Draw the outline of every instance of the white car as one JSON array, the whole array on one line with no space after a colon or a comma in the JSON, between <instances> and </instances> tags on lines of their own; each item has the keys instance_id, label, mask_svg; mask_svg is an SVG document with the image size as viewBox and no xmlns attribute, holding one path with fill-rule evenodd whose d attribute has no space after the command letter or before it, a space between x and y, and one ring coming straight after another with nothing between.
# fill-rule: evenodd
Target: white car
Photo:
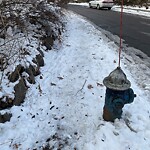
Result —
<instances>
[{"instance_id":1,"label":"white car","mask_svg":"<svg viewBox=\"0 0 150 150\"><path fill-rule=\"evenodd\" d=\"M89 7L92 8L98 8L96 9L104 8L108 8L110 10L113 6L114 5L113 0L93 0L89 2Z\"/></svg>"}]
</instances>

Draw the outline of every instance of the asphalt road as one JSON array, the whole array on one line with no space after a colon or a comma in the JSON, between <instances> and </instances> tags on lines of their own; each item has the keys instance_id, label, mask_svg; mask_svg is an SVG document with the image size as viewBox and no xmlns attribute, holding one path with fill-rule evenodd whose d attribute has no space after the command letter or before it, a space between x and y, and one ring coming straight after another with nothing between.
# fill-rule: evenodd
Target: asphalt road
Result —
<instances>
[{"instance_id":1,"label":"asphalt road","mask_svg":"<svg viewBox=\"0 0 150 150\"><path fill-rule=\"evenodd\" d=\"M140 50L146 54L150 57L150 18L142 17L130 14L123 13L123 38L128 46L136 48ZM120 13L118 12L106 10L103 10L91 9L87 7L72 5L68 5L67 8L68 9L73 11L85 17L92 22L98 26L106 30L111 32L112 34L117 35L119 36L120 28Z\"/></svg>"}]
</instances>

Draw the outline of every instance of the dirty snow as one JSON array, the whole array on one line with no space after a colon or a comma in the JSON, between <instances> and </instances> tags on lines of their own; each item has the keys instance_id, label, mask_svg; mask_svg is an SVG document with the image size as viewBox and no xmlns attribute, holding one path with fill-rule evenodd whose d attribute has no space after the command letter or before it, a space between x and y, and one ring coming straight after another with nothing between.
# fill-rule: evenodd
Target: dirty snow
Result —
<instances>
[{"instance_id":1,"label":"dirty snow","mask_svg":"<svg viewBox=\"0 0 150 150\"><path fill-rule=\"evenodd\" d=\"M123 53L121 66L130 81L131 81L133 90L137 95L133 103L124 107L122 119L116 119L114 123L106 122L102 118L105 94L105 88L103 84L103 79L113 70L118 66L118 46L104 35L101 31L97 30L96 27L81 17L70 12L65 12L67 18L66 23L66 30L62 38L62 44L56 47L52 50L44 53L45 66L41 68L42 74L36 77L36 85L30 85L25 101L21 106L14 106L10 109L1 111L1 113L7 112L11 112L13 116L10 121L0 125L0 150L11 150L15 149L24 150L32 150L36 148L39 150L48 142L52 149L56 150L60 148L63 150L115 150L150 150L150 145L150 89L140 86L138 82L140 81L133 78L141 73L143 74L143 70L140 70L133 60L124 59L130 57ZM132 70L137 71L136 74L132 74ZM149 73L150 70L145 65L145 67ZM143 80L142 75L140 80Z\"/></svg>"}]
</instances>

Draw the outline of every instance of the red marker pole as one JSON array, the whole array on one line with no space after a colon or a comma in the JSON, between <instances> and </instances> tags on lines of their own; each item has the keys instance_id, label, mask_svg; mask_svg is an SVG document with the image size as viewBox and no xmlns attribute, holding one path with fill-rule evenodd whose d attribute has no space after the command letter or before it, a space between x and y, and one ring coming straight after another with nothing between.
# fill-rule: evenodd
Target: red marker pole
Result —
<instances>
[{"instance_id":1,"label":"red marker pole","mask_svg":"<svg viewBox=\"0 0 150 150\"><path fill-rule=\"evenodd\" d=\"M122 0L121 8L120 17L120 41L119 54L119 62L118 66L120 67L121 54L122 48L122 29L123 23L122 25L123 19L123 8L124 0Z\"/></svg>"}]
</instances>

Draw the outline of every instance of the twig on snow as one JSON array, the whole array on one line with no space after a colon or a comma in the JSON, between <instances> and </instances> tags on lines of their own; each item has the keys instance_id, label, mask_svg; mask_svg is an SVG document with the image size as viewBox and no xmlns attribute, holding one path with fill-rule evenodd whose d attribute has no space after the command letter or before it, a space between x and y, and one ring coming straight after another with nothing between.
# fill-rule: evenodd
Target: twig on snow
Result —
<instances>
[{"instance_id":1,"label":"twig on snow","mask_svg":"<svg viewBox=\"0 0 150 150\"><path fill-rule=\"evenodd\" d=\"M85 78L84 84L83 84L81 89L79 89L75 95L75 96L81 91L82 91L87 81Z\"/></svg>"},{"instance_id":2,"label":"twig on snow","mask_svg":"<svg viewBox=\"0 0 150 150\"><path fill-rule=\"evenodd\" d=\"M130 123L128 119L125 119L125 122L127 126L132 132L137 133L137 131L131 127Z\"/></svg>"}]
</instances>

